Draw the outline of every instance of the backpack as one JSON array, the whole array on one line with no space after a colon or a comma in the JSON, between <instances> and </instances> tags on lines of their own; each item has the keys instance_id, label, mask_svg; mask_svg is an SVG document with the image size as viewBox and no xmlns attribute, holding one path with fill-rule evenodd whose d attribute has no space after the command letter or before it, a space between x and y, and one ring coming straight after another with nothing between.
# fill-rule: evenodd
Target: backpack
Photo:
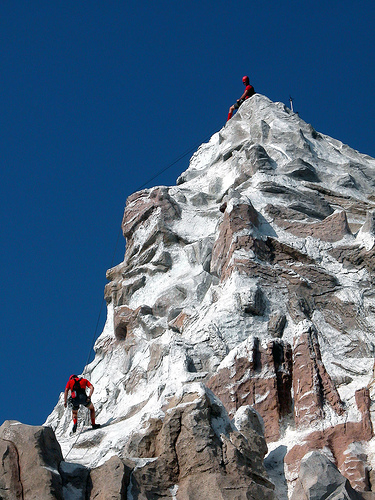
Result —
<instances>
[{"instance_id":1,"label":"backpack","mask_svg":"<svg viewBox=\"0 0 375 500\"><path fill-rule=\"evenodd\" d=\"M75 378L73 387L71 391L71 394L72 398L76 398L79 394L85 394L86 396L86 390L81 387L79 382L82 380L82 377L78 378ZM73 397L73 393L74 391L75 395Z\"/></svg>"}]
</instances>

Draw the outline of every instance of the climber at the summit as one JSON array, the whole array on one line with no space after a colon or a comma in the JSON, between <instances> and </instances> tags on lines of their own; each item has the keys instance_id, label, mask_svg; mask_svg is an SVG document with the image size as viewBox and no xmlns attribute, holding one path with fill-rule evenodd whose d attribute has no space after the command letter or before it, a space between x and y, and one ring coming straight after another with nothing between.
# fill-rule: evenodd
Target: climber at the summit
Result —
<instances>
[{"instance_id":1,"label":"climber at the summit","mask_svg":"<svg viewBox=\"0 0 375 500\"><path fill-rule=\"evenodd\" d=\"M76 375L71 375L67 383L64 394L64 407L67 408L69 390L71 394L68 402L72 404L73 432L74 434L77 429L77 422L78 412L80 405L86 406L90 412L92 428L96 429L100 427L100 424L95 424L95 410L91 399L94 389L93 385L86 379L79 377ZM89 395L85 392L87 387L89 390Z\"/></svg>"},{"instance_id":2,"label":"climber at the summit","mask_svg":"<svg viewBox=\"0 0 375 500\"><path fill-rule=\"evenodd\" d=\"M238 99L236 103L229 108L229 111L227 121L233 116L234 111L238 109L244 101L248 99L254 95L255 93L254 87L249 83L249 77L245 75L242 79L243 83L246 87L244 92L242 96Z\"/></svg>"}]
</instances>

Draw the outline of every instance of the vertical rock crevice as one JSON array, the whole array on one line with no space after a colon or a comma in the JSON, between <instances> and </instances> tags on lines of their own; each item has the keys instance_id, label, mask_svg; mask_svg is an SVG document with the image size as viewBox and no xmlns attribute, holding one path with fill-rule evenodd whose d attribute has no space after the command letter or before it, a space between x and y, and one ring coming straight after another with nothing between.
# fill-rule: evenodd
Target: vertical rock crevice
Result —
<instances>
[{"instance_id":1,"label":"vertical rock crevice","mask_svg":"<svg viewBox=\"0 0 375 500\"><path fill-rule=\"evenodd\" d=\"M235 357L233 366L229 369L225 368L220 370L208 380L207 385L224 404L229 414L233 415L238 408L244 405L252 405L262 416L265 426L265 436L268 441L276 441L280 435L280 422L283 416L290 414L293 405L292 396L292 350L290 345L280 340L269 342L266 347L262 347L258 338L254 338L250 352L249 358L241 357Z\"/></svg>"},{"instance_id":2,"label":"vertical rock crevice","mask_svg":"<svg viewBox=\"0 0 375 500\"><path fill-rule=\"evenodd\" d=\"M294 342L293 359L293 375L294 409L295 423L299 426L308 426L324 418L324 405L328 403L338 415L344 414L344 405L333 382L326 369L322 360L321 355L317 330L311 326L308 330L299 335Z\"/></svg>"}]
</instances>

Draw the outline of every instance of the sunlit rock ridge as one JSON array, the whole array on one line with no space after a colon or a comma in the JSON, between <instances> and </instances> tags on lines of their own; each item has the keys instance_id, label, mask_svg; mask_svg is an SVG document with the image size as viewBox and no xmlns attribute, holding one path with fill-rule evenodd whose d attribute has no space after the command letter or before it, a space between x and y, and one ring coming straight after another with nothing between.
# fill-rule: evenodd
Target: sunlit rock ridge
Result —
<instances>
[{"instance_id":1,"label":"sunlit rock ridge","mask_svg":"<svg viewBox=\"0 0 375 500\"><path fill-rule=\"evenodd\" d=\"M83 372L95 387L93 399L101 429L88 432L82 427L71 437L71 418L60 400L45 424L52 427L68 462L78 463L95 471L106 470L106 478L114 476L108 459L123 467L118 498L139 499L311 499L328 498L318 489L335 485L337 495L331 498L372 498L374 451L372 405L375 309L373 286L375 271L375 160L315 130L284 105L257 94L243 104L235 116L192 156L189 167L172 187L161 186L137 192L127 199L122 227L126 242L124 261L108 271L105 295L108 307L106 326L95 344L95 359Z\"/></svg>"}]
</instances>

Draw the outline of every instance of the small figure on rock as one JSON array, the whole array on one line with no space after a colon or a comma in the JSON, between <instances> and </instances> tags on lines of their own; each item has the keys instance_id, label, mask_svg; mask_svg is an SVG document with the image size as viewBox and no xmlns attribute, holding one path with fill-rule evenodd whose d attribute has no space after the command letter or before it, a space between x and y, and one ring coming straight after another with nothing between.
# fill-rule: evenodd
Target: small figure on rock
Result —
<instances>
[{"instance_id":1,"label":"small figure on rock","mask_svg":"<svg viewBox=\"0 0 375 500\"><path fill-rule=\"evenodd\" d=\"M254 95L255 91L253 86L249 84L249 77L245 75L242 79L244 85L246 86L245 91L242 96L238 99L236 103L229 108L229 111L227 121L233 116L233 112L238 109L243 102Z\"/></svg>"},{"instance_id":2,"label":"small figure on rock","mask_svg":"<svg viewBox=\"0 0 375 500\"><path fill-rule=\"evenodd\" d=\"M76 375L71 375L66 386L64 394L64 407L67 408L68 396L70 390L71 394L68 402L72 404L73 432L74 434L77 429L77 417L80 404L81 405L85 406L90 412L91 421L93 430L99 428L100 424L95 424L95 410L91 399L94 389L93 385L86 379L79 377ZM89 390L89 395L85 392L87 387Z\"/></svg>"}]
</instances>

